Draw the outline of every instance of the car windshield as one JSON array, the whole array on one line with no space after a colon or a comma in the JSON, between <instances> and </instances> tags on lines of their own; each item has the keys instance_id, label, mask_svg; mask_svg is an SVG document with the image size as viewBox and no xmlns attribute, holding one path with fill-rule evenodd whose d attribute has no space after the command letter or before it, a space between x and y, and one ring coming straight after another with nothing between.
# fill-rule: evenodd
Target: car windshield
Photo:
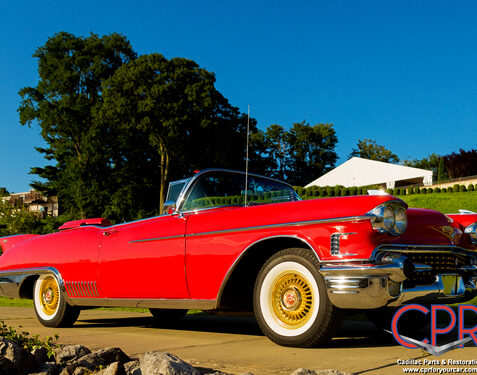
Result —
<instances>
[{"instance_id":1,"label":"car windshield","mask_svg":"<svg viewBox=\"0 0 477 375\"><path fill-rule=\"evenodd\" d=\"M215 171L210 173L206 173L199 178L186 198L181 210L186 211L214 207L237 205L243 205L245 202L245 174L223 171ZM278 181L273 180L253 175L248 175L247 201L247 205L264 204L295 201L300 199L294 190L289 186Z\"/></svg>"},{"instance_id":2,"label":"car windshield","mask_svg":"<svg viewBox=\"0 0 477 375\"><path fill-rule=\"evenodd\" d=\"M188 179L184 179L172 182L169 185L166 201L172 201L176 202L178 198L184 187L190 179L191 178L186 178Z\"/></svg>"}]
</instances>

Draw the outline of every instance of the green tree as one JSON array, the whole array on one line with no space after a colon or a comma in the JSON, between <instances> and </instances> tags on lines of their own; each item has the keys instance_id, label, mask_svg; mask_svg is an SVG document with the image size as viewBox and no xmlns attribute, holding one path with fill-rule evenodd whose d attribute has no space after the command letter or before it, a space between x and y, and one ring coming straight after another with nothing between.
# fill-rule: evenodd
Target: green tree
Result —
<instances>
[{"instance_id":1,"label":"green tree","mask_svg":"<svg viewBox=\"0 0 477 375\"><path fill-rule=\"evenodd\" d=\"M297 185L304 185L317 177L322 175L333 168L337 159L335 148L338 141L335 131L332 124L316 124L312 126L304 122L294 124L287 134L287 139L289 154L289 169L287 177L288 182Z\"/></svg>"},{"instance_id":2,"label":"green tree","mask_svg":"<svg viewBox=\"0 0 477 375\"><path fill-rule=\"evenodd\" d=\"M357 144L357 148L353 148L350 157L357 157L390 163L399 163L399 159L397 155L393 153L385 147L377 144L375 140L371 139L366 139L362 140L360 139Z\"/></svg>"},{"instance_id":3,"label":"green tree","mask_svg":"<svg viewBox=\"0 0 477 375\"><path fill-rule=\"evenodd\" d=\"M287 132L281 125L273 124L268 126L264 135L266 140L265 146L266 154L269 159L269 170L267 174L272 177L282 180L286 180L289 167L288 163L289 161L289 145L287 137Z\"/></svg>"},{"instance_id":4,"label":"green tree","mask_svg":"<svg viewBox=\"0 0 477 375\"><path fill-rule=\"evenodd\" d=\"M438 170L437 177L437 181L440 182L448 180L449 178L445 168L444 159L443 157L439 158Z\"/></svg>"},{"instance_id":5,"label":"green tree","mask_svg":"<svg viewBox=\"0 0 477 375\"><path fill-rule=\"evenodd\" d=\"M450 154L444 156L445 167L448 174L450 178L456 178L477 175L477 149L472 149L468 151L461 149L460 148L459 153L454 152Z\"/></svg>"},{"instance_id":6,"label":"green tree","mask_svg":"<svg viewBox=\"0 0 477 375\"><path fill-rule=\"evenodd\" d=\"M411 167L429 170L433 171L434 176L438 176L438 171L439 165L441 158L442 157L434 153L430 154L425 158L421 159L413 159L409 160L407 159L402 161L402 164Z\"/></svg>"},{"instance_id":7,"label":"green tree","mask_svg":"<svg viewBox=\"0 0 477 375\"><path fill-rule=\"evenodd\" d=\"M182 58L165 59L161 54L151 54L142 56L118 69L112 77L103 84L104 104L98 113L97 122L107 122L114 130L130 135L138 145L142 142L149 161L157 160L159 183L159 204L161 208L165 198L167 183L172 175L175 178L191 173L193 169L217 166L244 168L246 137L246 117L239 112L237 108L231 106L215 87L215 75L198 66L194 61ZM130 160L130 156L124 152L120 155L112 155L112 165L119 165ZM137 154L137 146L129 151ZM252 131L256 124L252 121Z\"/></svg>"},{"instance_id":8,"label":"green tree","mask_svg":"<svg viewBox=\"0 0 477 375\"><path fill-rule=\"evenodd\" d=\"M23 205L19 202L12 201L8 199L0 199L0 236L3 236L32 233L42 233L43 225L41 218L34 213L29 211L28 208Z\"/></svg>"},{"instance_id":9,"label":"green tree","mask_svg":"<svg viewBox=\"0 0 477 375\"><path fill-rule=\"evenodd\" d=\"M110 194L109 188L110 146L106 141L110 138L108 124L94 121L94 115L102 101L102 82L113 75L118 67L136 58L136 54L124 36L115 34L99 37L93 34L87 37L76 37L65 32L60 32L47 40L44 46L40 47L33 56L38 58L39 81L36 87L24 87L19 93L22 99L19 109L20 121L22 125L38 124L41 129L41 134L49 147L38 149L53 164L42 168L32 168L32 173L46 179L46 183L36 182L31 186L50 195L58 195L64 209L72 215L84 217L100 215L108 201Z\"/></svg>"}]
</instances>

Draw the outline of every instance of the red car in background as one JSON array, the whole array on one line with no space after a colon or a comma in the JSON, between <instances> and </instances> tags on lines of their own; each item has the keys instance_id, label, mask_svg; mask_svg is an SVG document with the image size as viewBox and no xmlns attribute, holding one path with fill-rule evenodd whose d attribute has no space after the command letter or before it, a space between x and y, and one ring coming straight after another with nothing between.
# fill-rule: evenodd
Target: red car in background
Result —
<instances>
[{"instance_id":1,"label":"red car in background","mask_svg":"<svg viewBox=\"0 0 477 375\"><path fill-rule=\"evenodd\" d=\"M42 324L53 327L72 325L84 307L111 306L147 307L159 320L181 317L189 309L253 312L263 332L279 345L306 347L317 345L332 337L340 325L345 310L361 309L382 317L398 306L408 303L445 303L466 301L477 295L477 213L447 215L432 210L408 208L404 201L389 195L353 196L302 201L290 185L266 177L234 171L203 170L191 178L171 183L163 216L115 225L102 218L67 222L55 233L44 235L23 235L0 238L3 253L0 257L0 295L33 299L37 317Z\"/></svg>"}]
</instances>

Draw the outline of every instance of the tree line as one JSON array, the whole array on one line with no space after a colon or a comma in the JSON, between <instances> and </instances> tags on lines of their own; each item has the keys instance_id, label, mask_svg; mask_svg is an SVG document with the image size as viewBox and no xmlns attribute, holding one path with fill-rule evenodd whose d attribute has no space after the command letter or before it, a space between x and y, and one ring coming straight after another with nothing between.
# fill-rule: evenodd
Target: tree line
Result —
<instances>
[{"instance_id":1,"label":"tree line","mask_svg":"<svg viewBox=\"0 0 477 375\"><path fill-rule=\"evenodd\" d=\"M62 31L52 36L33 55L38 61L39 80L36 86L22 88L19 92L21 99L18 111L21 125L38 126L47 147L37 149L49 162L47 166L32 168L31 173L42 178L33 182L32 187L49 195L57 195L64 217L78 218L104 216L115 222L137 219L159 213L165 197L168 181L190 176L194 171L210 167L244 169L247 131L247 116L232 105L215 87L215 75L191 60L179 57L168 59L157 53L138 56L125 36L116 33L100 37L94 34L82 38ZM250 170L283 179L294 184L305 184L306 176L323 174L334 167L337 157L335 150L337 138L332 124L310 124L300 121L287 130L279 125L271 125L264 131L258 130L256 119L250 121Z\"/></svg>"},{"instance_id":2,"label":"tree line","mask_svg":"<svg viewBox=\"0 0 477 375\"><path fill-rule=\"evenodd\" d=\"M350 157L358 157L385 162L403 165L422 169L433 170L434 181L441 182L453 179L477 175L477 149L472 149L468 151L461 149L457 152L453 152L446 155L440 155L433 153L422 159L407 159L401 160L397 155L393 153L384 146L377 144L375 140L369 139L359 140L356 147L351 151Z\"/></svg>"},{"instance_id":3,"label":"tree line","mask_svg":"<svg viewBox=\"0 0 477 375\"><path fill-rule=\"evenodd\" d=\"M113 222L134 220L160 213L165 197L168 182L193 175L194 171L210 167L244 170L247 138L247 117L215 88L215 75L189 59L176 57L168 59L157 52L139 56L125 36L115 33L101 37L93 33L83 38L61 31L49 38L33 55L37 59L39 80L35 86L22 88L19 92L21 100L18 110L21 125L38 126L47 146L37 149L48 162L48 166L32 168L31 173L42 178L33 182L32 187L50 196L58 195L63 220L99 216L107 217ZM338 139L332 123L310 124L304 121L295 123L288 129L274 123L263 130L258 129L256 120L251 117L249 161L251 171L283 180L293 185L303 186L309 182L311 175L315 178L334 168L337 158L335 150ZM372 139L360 140L350 155L433 170L440 180L468 175L477 175L477 151L473 150L441 156L433 154L421 160L400 160L398 156Z\"/></svg>"}]
</instances>

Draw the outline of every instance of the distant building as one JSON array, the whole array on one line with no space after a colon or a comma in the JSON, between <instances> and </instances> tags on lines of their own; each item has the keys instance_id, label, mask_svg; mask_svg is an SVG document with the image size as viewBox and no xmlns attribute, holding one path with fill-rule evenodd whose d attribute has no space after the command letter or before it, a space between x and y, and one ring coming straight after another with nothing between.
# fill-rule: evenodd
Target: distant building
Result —
<instances>
[{"instance_id":1,"label":"distant building","mask_svg":"<svg viewBox=\"0 0 477 375\"><path fill-rule=\"evenodd\" d=\"M316 186L330 186L341 185L345 187L375 185L380 185L390 189L401 186L406 186L416 184L422 184L425 186L432 185L432 180L433 172L428 170L421 169L355 157L353 157L329 172L310 183L305 187Z\"/></svg>"},{"instance_id":2,"label":"distant building","mask_svg":"<svg viewBox=\"0 0 477 375\"><path fill-rule=\"evenodd\" d=\"M13 205L21 204L29 208L29 211L40 214L44 216L52 216L57 217L59 209L58 196L46 197L40 192L35 190L31 190L28 192L18 193L14 193L4 199L11 201Z\"/></svg>"}]
</instances>

